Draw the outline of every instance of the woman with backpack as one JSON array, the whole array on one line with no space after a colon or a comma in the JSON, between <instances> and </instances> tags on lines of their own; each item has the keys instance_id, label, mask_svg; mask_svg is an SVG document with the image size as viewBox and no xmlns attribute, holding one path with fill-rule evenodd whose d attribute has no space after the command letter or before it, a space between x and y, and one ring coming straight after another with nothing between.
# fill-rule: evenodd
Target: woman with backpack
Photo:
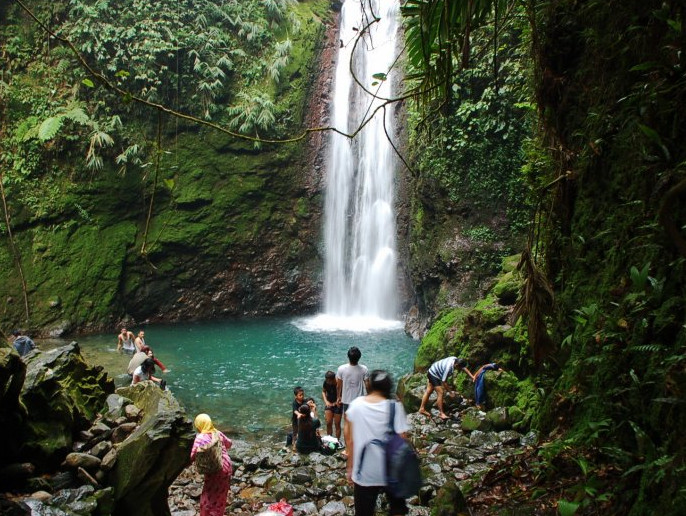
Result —
<instances>
[{"instance_id":1,"label":"woman with backpack","mask_svg":"<svg viewBox=\"0 0 686 516\"><path fill-rule=\"evenodd\" d=\"M370 376L369 394L361 396L351 402L346 413L347 422L344 426L345 441L348 453L346 474L348 481L354 484L354 503L356 516L373 516L377 498L380 493L386 492L389 503L389 516L408 514L408 509L404 498L393 496L387 489L388 482L385 469L385 448L380 443L387 441L392 403L394 407L393 427L396 433L405 437L409 427L403 405L391 399L392 381L390 374L382 370L373 370Z\"/></svg>"},{"instance_id":2,"label":"woman with backpack","mask_svg":"<svg viewBox=\"0 0 686 516\"><path fill-rule=\"evenodd\" d=\"M221 463L217 465L218 471L204 474L204 485L200 500L200 516L223 516L227 502L227 496L233 471L232 463L227 451L232 447L232 441L221 432L215 428L208 414L199 414L194 421L195 426L198 431L191 452L191 461L196 461L196 466L200 466L200 459L199 454L213 454L210 449L215 438L221 448Z\"/></svg>"}]
</instances>

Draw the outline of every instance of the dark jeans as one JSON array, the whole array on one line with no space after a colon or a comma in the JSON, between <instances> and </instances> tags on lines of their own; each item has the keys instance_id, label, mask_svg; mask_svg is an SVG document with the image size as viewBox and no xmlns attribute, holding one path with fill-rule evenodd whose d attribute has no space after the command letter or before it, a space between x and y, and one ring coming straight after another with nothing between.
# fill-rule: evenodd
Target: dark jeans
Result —
<instances>
[{"instance_id":1,"label":"dark jeans","mask_svg":"<svg viewBox=\"0 0 686 516\"><path fill-rule=\"evenodd\" d=\"M385 493L385 486L362 486L354 483L354 498L355 516L374 516L377 498L380 493ZM386 493L389 503L389 509L388 514L392 516L397 515L408 514L408 509L404 499L391 497L388 493Z\"/></svg>"}]
</instances>

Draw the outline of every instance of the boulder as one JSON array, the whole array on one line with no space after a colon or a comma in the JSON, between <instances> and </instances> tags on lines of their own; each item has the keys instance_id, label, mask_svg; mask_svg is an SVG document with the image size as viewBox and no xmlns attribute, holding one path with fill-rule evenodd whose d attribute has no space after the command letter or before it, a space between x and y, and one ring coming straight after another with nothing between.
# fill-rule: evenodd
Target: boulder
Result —
<instances>
[{"instance_id":1,"label":"boulder","mask_svg":"<svg viewBox=\"0 0 686 516\"><path fill-rule=\"evenodd\" d=\"M88 428L102 407L107 397L114 389L113 380L107 376L102 367L92 367L84 361L77 342L48 351L37 351L27 356L26 375L21 396L21 400L30 415L21 431L23 442L17 451L21 456L35 464L39 470L48 470L56 468L71 450L74 436L81 430Z\"/></svg>"},{"instance_id":2,"label":"boulder","mask_svg":"<svg viewBox=\"0 0 686 516\"><path fill-rule=\"evenodd\" d=\"M129 399L141 410L142 415L139 426L122 442L115 445L116 459L109 472L108 483L114 488L115 514L135 514L139 516L157 516L170 514L167 498L168 489L172 482L190 461L190 452L195 435L191 422L178 402L169 391L160 389L157 385L147 381L118 389L117 394Z\"/></svg>"},{"instance_id":3,"label":"boulder","mask_svg":"<svg viewBox=\"0 0 686 516\"><path fill-rule=\"evenodd\" d=\"M454 481L450 481L438 490L434 501L434 505L431 514L434 516L456 516L470 513L464 496L457 485Z\"/></svg>"},{"instance_id":4,"label":"boulder","mask_svg":"<svg viewBox=\"0 0 686 516\"><path fill-rule=\"evenodd\" d=\"M0 441L2 445L0 449L0 464L8 464L20 458L16 452L20 447L22 435L20 431L27 417L27 411L20 401L20 396L26 373L26 365L15 350L10 347L1 347L0 352L0 399Z\"/></svg>"}]
</instances>

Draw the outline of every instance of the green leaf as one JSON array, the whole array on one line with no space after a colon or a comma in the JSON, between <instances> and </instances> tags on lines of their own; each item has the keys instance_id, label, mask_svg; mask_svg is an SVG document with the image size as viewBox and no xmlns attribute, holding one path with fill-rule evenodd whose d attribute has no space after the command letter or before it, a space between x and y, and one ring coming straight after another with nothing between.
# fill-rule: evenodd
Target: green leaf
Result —
<instances>
[{"instance_id":1,"label":"green leaf","mask_svg":"<svg viewBox=\"0 0 686 516\"><path fill-rule=\"evenodd\" d=\"M170 191L174 189L175 183L174 179L166 178L164 179L164 183L166 186Z\"/></svg>"},{"instance_id":2,"label":"green leaf","mask_svg":"<svg viewBox=\"0 0 686 516\"><path fill-rule=\"evenodd\" d=\"M55 137L61 127L63 120L63 116L58 116L56 117L51 117L47 119L42 122L38 131L38 139L44 142L50 140Z\"/></svg>"},{"instance_id":3,"label":"green leaf","mask_svg":"<svg viewBox=\"0 0 686 516\"><path fill-rule=\"evenodd\" d=\"M120 70L115 73L115 77L121 77L125 78L130 76L130 72L129 72L125 70Z\"/></svg>"},{"instance_id":4,"label":"green leaf","mask_svg":"<svg viewBox=\"0 0 686 516\"><path fill-rule=\"evenodd\" d=\"M570 502L562 499L558 501L558 509L560 516L573 516L578 509L580 504L578 503Z\"/></svg>"},{"instance_id":5,"label":"green leaf","mask_svg":"<svg viewBox=\"0 0 686 516\"><path fill-rule=\"evenodd\" d=\"M385 81L387 78L387 74L383 73L376 73L372 75L373 78L378 80L381 81Z\"/></svg>"},{"instance_id":6,"label":"green leaf","mask_svg":"<svg viewBox=\"0 0 686 516\"><path fill-rule=\"evenodd\" d=\"M82 80L82 84L90 88L93 88L94 86L94 82L90 79L87 78Z\"/></svg>"}]
</instances>

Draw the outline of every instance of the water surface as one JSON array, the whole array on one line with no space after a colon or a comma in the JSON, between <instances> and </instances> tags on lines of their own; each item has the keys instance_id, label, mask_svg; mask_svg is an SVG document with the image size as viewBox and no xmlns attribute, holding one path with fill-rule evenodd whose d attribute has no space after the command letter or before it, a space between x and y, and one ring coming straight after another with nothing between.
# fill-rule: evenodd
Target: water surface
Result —
<instances>
[{"instance_id":1,"label":"water surface","mask_svg":"<svg viewBox=\"0 0 686 516\"><path fill-rule=\"evenodd\" d=\"M220 428L234 436L247 439L282 438L290 424L290 412L294 385L301 385L308 396L315 397L321 410L321 388L325 372L347 362L347 349L355 344L363 353L361 362L371 369L388 369L395 379L411 371L418 343L405 335L400 325L391 325L385 331L357 332L348 330L324 331L310 319L269 319L161 325L128 328L136 334L140 328L145 331L147 344L152 347L156 355L171 371L159 375L167 380L169 388L185 407L190 417L200 412L208 412ZM130 381L126 373L129 357L116 351L117 333L76 338L88 363L101 364L115 379L117 387ZM44 345L50 348L60 342L54 341Z\"/></svg>"}]
</instances>

